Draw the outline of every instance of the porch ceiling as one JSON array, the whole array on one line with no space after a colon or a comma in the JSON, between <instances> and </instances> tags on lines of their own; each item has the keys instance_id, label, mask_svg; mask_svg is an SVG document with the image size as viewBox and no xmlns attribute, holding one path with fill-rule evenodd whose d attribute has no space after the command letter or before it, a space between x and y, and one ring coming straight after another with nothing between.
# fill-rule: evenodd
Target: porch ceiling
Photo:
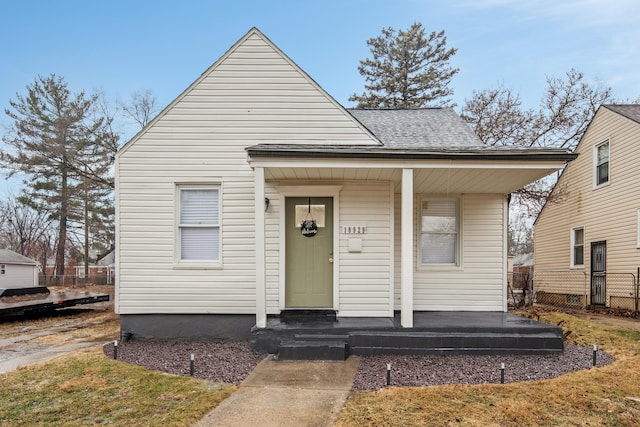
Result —
<instances>
[{"instance_id":1,"label":"porch ceiling","mask_svg":"<svg viewBox=\"0 0 640 427\"><path fill-rule=\"evenodd\" d=\"M420 168L414 168L414 189L416 193L493 193L508 194L534 181L562 168L563 162L555 165L520 165L516 167L490 167ZM390 181L395 183L395 192L400 192L402 168L354 167L265 167L265 180L270 181L355 181L359 180L372 181Z\"/></svg>"}]
</instances>

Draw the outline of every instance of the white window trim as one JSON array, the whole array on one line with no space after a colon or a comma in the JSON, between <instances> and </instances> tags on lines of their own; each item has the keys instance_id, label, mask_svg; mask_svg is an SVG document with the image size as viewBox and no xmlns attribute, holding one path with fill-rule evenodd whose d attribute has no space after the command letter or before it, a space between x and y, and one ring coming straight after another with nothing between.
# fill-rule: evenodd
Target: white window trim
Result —
<instances>
[{"instance_id":1,"label":"white window trim","mask_svg":"<svg viewBox=\"0 0 640 427\"><path fill-rule=\"evenodd\" d=\"M422 195L419 199L415 211L417 216L417 220L415 229L416 235L416 242L417 249L416 252L418 270L458 270L462 269L463 263L462 257L463 233L463 220L462 216L463 210L463 198L458 195ZM457 203L457 209L456 213L457 223L457 232L456 251L455 255L456 259L456 263L449 263L431 264L422 262L422 217L422 205L424 201L435 200L448 200L455 199Z\"/></svg>"},{"instance_id":2,"label":"white window trim","mask_svg":"<svg viewBox=\"0 0 640 427\"><path fill-rule=\"evenodd\" d=\"M223 190L221 182L217 181L215 182L206 182L184 183L178 182L174 183L175 188L174 199L174 250L174 260L173 269L221 269L223 265L222 240L223 240L223 223L222 210ZM191 189L217 189L219 198L218 203L218 209L219 245L218 250L219 256L219 260L181 260L181 253L180 216L180 210L181 190L188 190Z\"/></svg>"},{"instance_id":3,"label":"white window trim","mask_svg":"<svg viewBox=\"0 0 640 427\"><path fill-rule=\"evenodd\" d=\"M607 139L595 145L593 149L593 189L596 189L610 185L611 177L611 145L610 140L608 137ZM598 148L604 144L608 144L609 148L608 173L608 179L605 183L598 184Z\"/></svg>"},{"instance_id":4,"label":"white window trim","mask_svg":"<svg viewBox=\"0 0 640 427\"><path fill-rule=\"evenodd\" d=\"M6 273L6 264L0 264L0 275L5 275Z\"/></svg>"},{"instance_id":5,"label":"white window trim","mask_svg":"<svg viewBox=\"0 0 640 427\"><path fill-rule=\"evenodd\" d=\"M570 269L584 269L584 261L586 253L585 249L586 245L586 235L584 226L578 226L571 228L570 243L571 241L570 248ZM583 264L575 264L574 254L575 240L575 231L579 230L582 229L583 233L583 244L582 242L583 250Z\"/></svg>"}]
</instances>

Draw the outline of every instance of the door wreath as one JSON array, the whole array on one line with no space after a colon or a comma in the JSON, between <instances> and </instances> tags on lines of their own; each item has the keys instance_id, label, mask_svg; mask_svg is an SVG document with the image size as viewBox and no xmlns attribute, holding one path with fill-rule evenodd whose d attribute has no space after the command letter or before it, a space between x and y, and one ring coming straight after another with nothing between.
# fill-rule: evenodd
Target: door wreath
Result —
<instances>
[{"instance_id":1,"label":"door wreath","mask_svg":"<svg viewBox=\"0 0 640 427\"><path fill-rule=\"evenodd\" d=\"M311 198L309 198L308 203L308 212L305 218L300 225L301 234L306 237L312 237L316 235L318 231L318 227L316 221L311 214Z\"/></svg>"}]
</instances>

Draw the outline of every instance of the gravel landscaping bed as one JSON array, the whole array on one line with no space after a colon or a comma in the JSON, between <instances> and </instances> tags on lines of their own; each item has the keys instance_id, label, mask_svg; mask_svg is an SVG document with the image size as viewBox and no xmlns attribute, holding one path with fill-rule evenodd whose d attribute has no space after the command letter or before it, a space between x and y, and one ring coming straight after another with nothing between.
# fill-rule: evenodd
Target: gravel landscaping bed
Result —
<instances>
[{"instance_id":1,"label":"gravel landscaping bed","mask_svg":"<svg viewBox=\"0 0 640 427\"><path fill-rule=\"evenodd\" d=\"M500 383L500 364L505 363L505 382L514 382L553 378L573 371L591 368L593 360L593 348L566 344L564 353L556 355L447 356L399 356L391 355L362 357L354 381L353 390L372 390L385 387L387 364L391 364L391 386L423 386L447 384L471 384ZM247 341L167 341L133 340L118 345L118 360L177 375L190 376L190 356L194 353L194 377L225 383L240 384L266 355L253 353ZM609 365L613 360L612 356L598 349L597 356L597 366ZM115 346L111 343L104 346L104 354L113 359Z\"/></svg>"},{"instance_id":2,"label":"gravel landscaping bed","mask_svg":"<svg viewBox=\"0 0 640 427\"><path fill-rule=\"evenodd\" d=\"M505 363L505 383L554 378L573 371L591 368L593 364L593 348L570 345L566 345L563 353L555 355L512 355L478 356L457 355L443 356L367 356L362 358L357 371L353 387L354 390L371 390L386 387L387 364L391 363L391 386L424 386L448 384L472 384L501 383L501 363ZM603 366L613 362L613 357L605 352L597 350L597 366Z\"/></svg>"}]
</instances>

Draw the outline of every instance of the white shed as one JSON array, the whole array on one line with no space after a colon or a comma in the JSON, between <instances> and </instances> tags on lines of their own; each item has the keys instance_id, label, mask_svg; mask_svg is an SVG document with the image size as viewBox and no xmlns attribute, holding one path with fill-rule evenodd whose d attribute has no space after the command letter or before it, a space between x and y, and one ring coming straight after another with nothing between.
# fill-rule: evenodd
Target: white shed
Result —
<instances>
[{"instance_id":1,"label":"white shed","mask_svg":"<svg viewBox=\"0 0 640 427\"><path fill-rule=\"evenodd\" d=\"M37 262L31 259L10 250L4 249L0 249L0 289L31 287L38 286L38 266Z\"/></svg>"}]
</instances>

